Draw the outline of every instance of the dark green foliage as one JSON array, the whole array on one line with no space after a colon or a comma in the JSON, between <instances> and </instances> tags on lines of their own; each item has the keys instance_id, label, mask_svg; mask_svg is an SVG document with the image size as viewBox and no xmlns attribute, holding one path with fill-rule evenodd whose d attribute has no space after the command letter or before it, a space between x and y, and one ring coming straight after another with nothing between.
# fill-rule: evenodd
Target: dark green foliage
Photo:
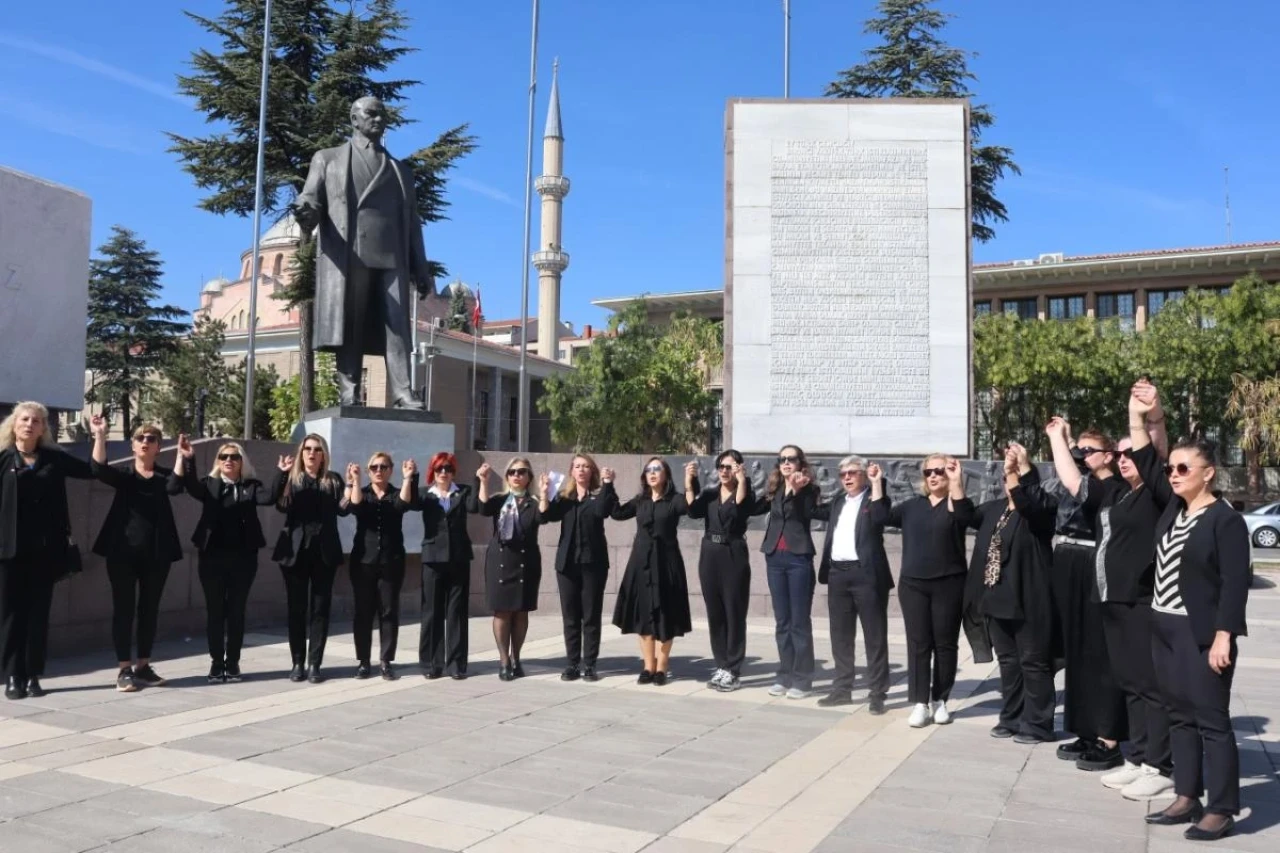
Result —
<instances>
[{"instance_id":1,"label":"dark green foliage","mask_svg":"<svg viewBox=\"0 0 1280 853\"><path fill-rule=\"evenodd\" d=\"M224 400L229 395L232 372L221 353L224 341L225 324L216 320L198 320L190 335L159 366L157 389L145 413L148 418L158 420L170 436L180 433L194 435L197 422L197 402L201 389L205 391L205 418L206 434L215 421L210 416L210 409L216 401Z\"/></svg>"}]
</instances>

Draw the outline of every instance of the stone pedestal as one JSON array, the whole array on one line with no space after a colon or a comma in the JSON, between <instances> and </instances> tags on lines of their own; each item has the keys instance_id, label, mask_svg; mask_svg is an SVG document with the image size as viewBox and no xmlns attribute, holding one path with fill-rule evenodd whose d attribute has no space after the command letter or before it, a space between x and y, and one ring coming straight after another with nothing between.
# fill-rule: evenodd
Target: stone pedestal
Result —
<instances>
[{"instance_id":1,"label":"stone pedestal","mask_svg":"<svg viewBox=\"0 0 1280 853\"><path fill-rule=\"evenodd\" d=\"M424 471L432 456L438 452L455 452L455 431L453 425L442 423L441 413L369 407L340 406L310 413L303 422L305 432L323 436L330 446L333 470L343 475L347 463L357 463L363 468L373 453L381 451L391 455L395 463L392 482L398 487L402 481L399 471L402 461L411 457L417 462L420 471ZM419 554L422 536L421 514L407 514L403 525L406 551ZM356 527L354 518L340 519L339 527L345 551L349 552ZM425 476L421 484L426 487Z\"/></svg>"}]
</instances>

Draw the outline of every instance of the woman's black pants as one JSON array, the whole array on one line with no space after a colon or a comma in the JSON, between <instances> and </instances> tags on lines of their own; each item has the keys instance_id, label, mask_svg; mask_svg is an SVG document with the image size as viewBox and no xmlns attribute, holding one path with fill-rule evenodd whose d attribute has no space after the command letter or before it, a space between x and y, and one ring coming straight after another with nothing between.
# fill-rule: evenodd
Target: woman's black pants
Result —
<instances>
[{"instance_id":1,"label":"woman's black pants","mask_svg":"<svg viewBox=\"0 0 1280 853\"><path fill-rule=\"evenodd\" d=\"M107 559L107 569L113 600L112 632L117 661L129 661L133 659L134 626L136 616L136 653L139 660L150 660L156 634L161 597L171 568L171 563L140 559L132 560Z\"/></svg>"},{"instance_id":2,"label":"woman's black pants","mask_svg":"<svg viewBox=\"0 0 1280 853\"><path fill-rule=\"evenodd\" d=\"M712 655L717 668L739 675L745 658L747 617L750 599L751 573L748 550L744 539L733 539L726 543L718 543L703 539L699 563L699 579L706 610Z\"/></svg>"},{"instance_id":3,"label":"woman's black pants","mask_svg":"<svg viewBox=\"0 0 1280 853\"><path fill-rule=\"evenodd\" d=\"M395 660L400 620L400 597L405 571L404 558L387 563L353 565L349 566L354 601L353 638L358 662L371 662L372 633L375 616L378 624L380 645L379 661L389 663Z\"/></svg>"},{"instance_id":4,"label":"woman's black pants","mask_svg":"<svg viewBox=\"0 0 1280 853\"><path fill-rule=\"evenodd\" d=\"M601 639L603 603L609 568L604 564L580 564L568 563L563 571L556 574L561 607L567 662L572 667L594 668L597 663Z\"/></svg>"},{"instance_id":5,"label":"woman's black pants","mask_svg":"<svg viewBox=\"0 0 1280 853\"><path fill-rule=\"evenodd\" d=\"M957 674L959 637L962 621L965 574L955 574L938 578L926 579L903 577L899 579L898 594L908 646L908 687L909 701L914 704L926 704L930 701L944 701L949 698Z\"/></svg>"},{"instance_id":6,"label":"woman's black pants","mask_svg":"<svg viewBox=\"0 0 1280 853\"><path fill-rule=\"evenodd\" d=\"M54 582L51 575L49 562L41 558L19 558L0 562L0 667L6 677L11 677L20 682L43 675L46 655L49 620Z\"/></svg>"},{"instance_id":7,"label":"woman's black pants","mask_svg":"<svg viewBox=\"0 0 1280 853\"><path fill-rule=\"evenodd\" d=\"M427 563L422 566L421 621L419 652L420 667L428 671L442 671L452 664L456 673L466 673L468 660L468 616L471 582L470 561L453 563Z\"/></svg>"},{"instance_id":8,"label":"woman's black pants","mask_svg":"<svg viewBox=\"0 0 1280 853\"><path fill-rule=\"evenodd\" d=\"M1112 674L1124 697L1127 712L1130 747L1129 760L1136 764L1145 764L1168 776L1173 772L1169 722L1156 677L1152 653L1152 613L1151 604L1108 602L1103 605L1103 623Z\"/></svg>"},{"instance_id":9,"label":"woman's black pants","mask_svg":"<svg viewBox=\"0 0 1280 853\"><path fill-rule=\"evenodd\" d=\"M1023 619L1012 620L988 617L987 627L999 665L1002 697L1000 724L1013 731L1051 741L1054 733L1055 690L1051 656L1052 636L1050 626L1038 625Z\"/></svg>"},{"instance_id":10,"label":"woman's black pants","mask_svg":"<svg viewBox=\"0 0 1280 853\"><path fill-rule=\"evenodd\" d=\"M199 554L198 575L205 596L207 640L210 656L214 663L239 664L245 631L247 600L257 572L257 552L220 552Z\"/></svg>"},{"instance_id":11,"label":"woman's black pants","mask_svg":"<svg viewBox=\"0 0 1280 853\"><path fill-rule=\"evenodd\" d=\"M319 556L319 548L309 546L298 555L293 566L281 566L286 589L289 643L293 664L319 668L322 664L329 629L333 587L337 567L325 563Z\"/></svg>"}]
</instances>

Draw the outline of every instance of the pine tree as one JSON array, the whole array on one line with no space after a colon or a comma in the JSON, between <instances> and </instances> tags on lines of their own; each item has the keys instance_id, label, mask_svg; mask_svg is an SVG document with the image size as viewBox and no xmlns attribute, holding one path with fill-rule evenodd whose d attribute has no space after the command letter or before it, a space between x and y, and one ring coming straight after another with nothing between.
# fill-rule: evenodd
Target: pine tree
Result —
<instances>
[{"instance_id":1,"label":"pine tree","mask_svg":"<svg viewBox=\"0 0 1280 853\"><path fill-rule=\"evenodd\" d=\"M92 384L85 396L86 402L101 404L106 410L120 410L126 434L132 427L133 401L153 380L155 372L176 349L189 325L177 320L188 313L177 306L155 304L161 293L162 264L157 253L147 249L145 243L129 230L116 224L109 240L99 248L100 257L91 261L88 303L86 367L92 374Z\"/></svg>"},{"instance_id":2,"label":"pine tree","mask_svg":"<svg viewBox=\"0 0 1280 853\"><path fill-rule=\"evenodd\" d=\"M884 43L864 52L866 61L841 72L838 79L828 85L825 95L838 98L920 97L939 98L967 98L973 96L967 85L978 78L968 70L967 61L973 54L946 44L938 35L952 16L933 8L934 0L878 0L879 16L867 21L864 32L881 37ZM995 123L994 116L986 105L970 104L971 192L974 238L984 243L995 236L994 223L1008 221L1007 208L995 196L995 185L1006 173L1021 174L1010 148L980 144L983 132Z\"/></svg>"},{"instance_id":3,"label":"pine tree","mask_svg":"<svg viewBox=\"0 0 1280 853\"><path fill-rule=\"evenodd\" d=\"M402 45L400 35L409 22L393 0L370 0L361 10L336 0L275 0L272 7L272 55L267 108L263 212L274 217L283 214L304 185L310 160L318 149L341 144L349 136L351 102L364 95L378 96L388 108L389 129L406 124L401 104L405 91L419 81L380 78L389 67L415 49ZM192 74L178 76L179 91L195 99L197 107L219 130L201 138L169 134L173 151L200 188L209 192L199 205L212 213L247 216L253 213L262 45L263 0L226 0L226 11L215 19L187 13L190 18L220 41L220 52L199 49L192 54ZM403 158L415 172L420 216L425 224L446 218L445 174L477 145L465 123L442 133L435 142ZM314 410L314 353L312 345L311 301L314 294L314 254L307 256L312 235L303 233L299 269L280 297L300 309L300 413ZM446 274L442 264L431 262L437 278Z\"/></svg>"},{"instance_id":4,"label":"pine tree","mask_svg":"<svg viewBox=\"0 0 1280 853\"><path fill-rule=\"evenodd\" d=\"M221 353L225 338L225 324L217 320L199 319L190 334L160 368L158 388L146 414L163 424L168 432L194 434L198 419L199 401L203 390L206 424L211 423L209 408L215 401L224 399L230 391L231 371Z\"/></svg>"},{"instance_id":5,"label":"pine tree","mask_svg":"<svg viewBox=\"0 0 1280 853\"><path fill-rule=\"evenodd\" d=\"M447 321L447 327L452 330L467 333L472 332L466 296L466 290L460 282L455 286L450 287L449 315Z\"/></svg>"},{"instance_id":6,"label":"pine tree","mask_svg":"<svg viewBox=\"0 0 1280 853\"><path fill-rule=\"evenodd\" d=\"M247 369L247 359L242 359L240 363L231 368L226 394L219 398L210 400L206 415L210 425L220 435L239 435L243 429L244 419L244 405ZM275 365L258 363L254 372L254 407L252 439L271 440L271 414L274 403L274 389L281 383Z\"/></svg>"}]
</instances>

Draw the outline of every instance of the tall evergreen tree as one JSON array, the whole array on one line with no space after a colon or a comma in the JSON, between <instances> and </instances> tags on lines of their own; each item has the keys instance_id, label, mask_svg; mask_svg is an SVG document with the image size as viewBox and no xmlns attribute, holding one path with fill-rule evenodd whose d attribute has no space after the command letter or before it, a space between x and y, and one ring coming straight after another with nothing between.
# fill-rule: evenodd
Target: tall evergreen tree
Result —
<instances>
[{"instance_id":1,"label":"tall evergreen tree","mask_svg":"<svg viewBox=\"0 0 1280 853\"><path fill-rule=\"evenodd\" d=\"M841 72L838 79L829 84L824 94L838 98L924 97L935 98L972 98L968 84L977 79L966 64L972 53L947 45L938 35L952 16L933 8L935 0L878 0L878 16L866 22L864 32L883 38L883 44L864 51L865 61ZM995 196L995 185L1006 173L1021 174L1009 147L980 144L983 132L995 123L994 116L985 104L970 104L971 187L974 239L985 242L995 237L994 223L1008 221L1007 208Z\"/></svg>"},{"instance_id":2,"label":"tall evergreen tree","mask_svg":"<svg viewBox=\"0 0 1280 853\"><path fill-rule=\"evenodd\" d=\"M450 289L449 314L447 321L447 327L452 330L467 333L472 331L469 312L467 307L466 292L460 282L458 286Z\"/></svg>"},{"instance_id":3,"label":"tall evergreen tree","mask_svg":"<svg viewBox=\"0 0 1280 853\"><path fill-rule=\"evenodd\" d=\"M242 359L240 363L231 368L227 391L222 397L210 400L206 416L211 426L221 435L240 435L243 428L245 391L247 371L247 359ZM272 439L271 416L274 401L274 389L281 383L274 364L257 364L254 373L254 406L252 439L268 440Z\"/></svg>"},{"instance_id":4,"label":"tall evergreen tree","mask_svg":"<svg viewBox=\"0 0 1280 853\"><path fill-rule=\"evenodd\" d=\"M199 396L204 391L205 425L212 423L209 410L214 401L224 399L230 390L231 372L221 352L225 338L225 326L221 321L202 319L197 321L192 332L159 367L157 389L146 415L161 422L169 432L193 434L198 421Z\"/></svg>"},{"instance_id":5,"label":"tall evergreen tree","mask_svg":"<svg viewBox=\"0 0 1280 853\"><path fill-rule=\"evenodd\" d=\"M157 304L161 291L162 261L131 231L116 224L109 240L99 248L100 257L91 261L88 301L86 367L92 374L92 383L85 396L86 402L101 404L105 409L121 411L125 432L132 428L134 398L154 379L154 373L176 349L189 325L179 320L188 313L178 306Z\"/></svg>"},{"instance_id":6,"label":"tall evergreen tree","mask_svg":"<svg viewBox=\"0 0 1280 853\"><path fill-rule=\"evenodd\" d=\"M406 90L419 81L381 78L390 66L415 49L403 45L400 35L409 22L393 0L370 0L357 12L356 5L330 0L275 0L272 7L272 49L266 125L264 212L275 217L284 213L304 184L310 160L317 149L341 144L350 133L350 103L364 95L378 96L388 108L389 130L407 123L402 106ZM195 99L197 107L218 130L203 138L170 134L172 149L200 189L209 191L199 206L214 213L247 216L253 213L262 46L263 0L226 0L226 10L217 19L186 14L221 43L219 52L201 49L192 53L192 74L178 76L179 91ZM477 145L466 123L445 131L432 143L404 157L415 173L420 215L425 224L446 218L445 174ZM312 235L303 234L298 268L289 288L278 296L300 309L300 407L303 415L314 408L311 302L314 292L314 254L308 255ZM446 274L443 265L431 263L437 278Z\"/></svg>"}]
</instances>

